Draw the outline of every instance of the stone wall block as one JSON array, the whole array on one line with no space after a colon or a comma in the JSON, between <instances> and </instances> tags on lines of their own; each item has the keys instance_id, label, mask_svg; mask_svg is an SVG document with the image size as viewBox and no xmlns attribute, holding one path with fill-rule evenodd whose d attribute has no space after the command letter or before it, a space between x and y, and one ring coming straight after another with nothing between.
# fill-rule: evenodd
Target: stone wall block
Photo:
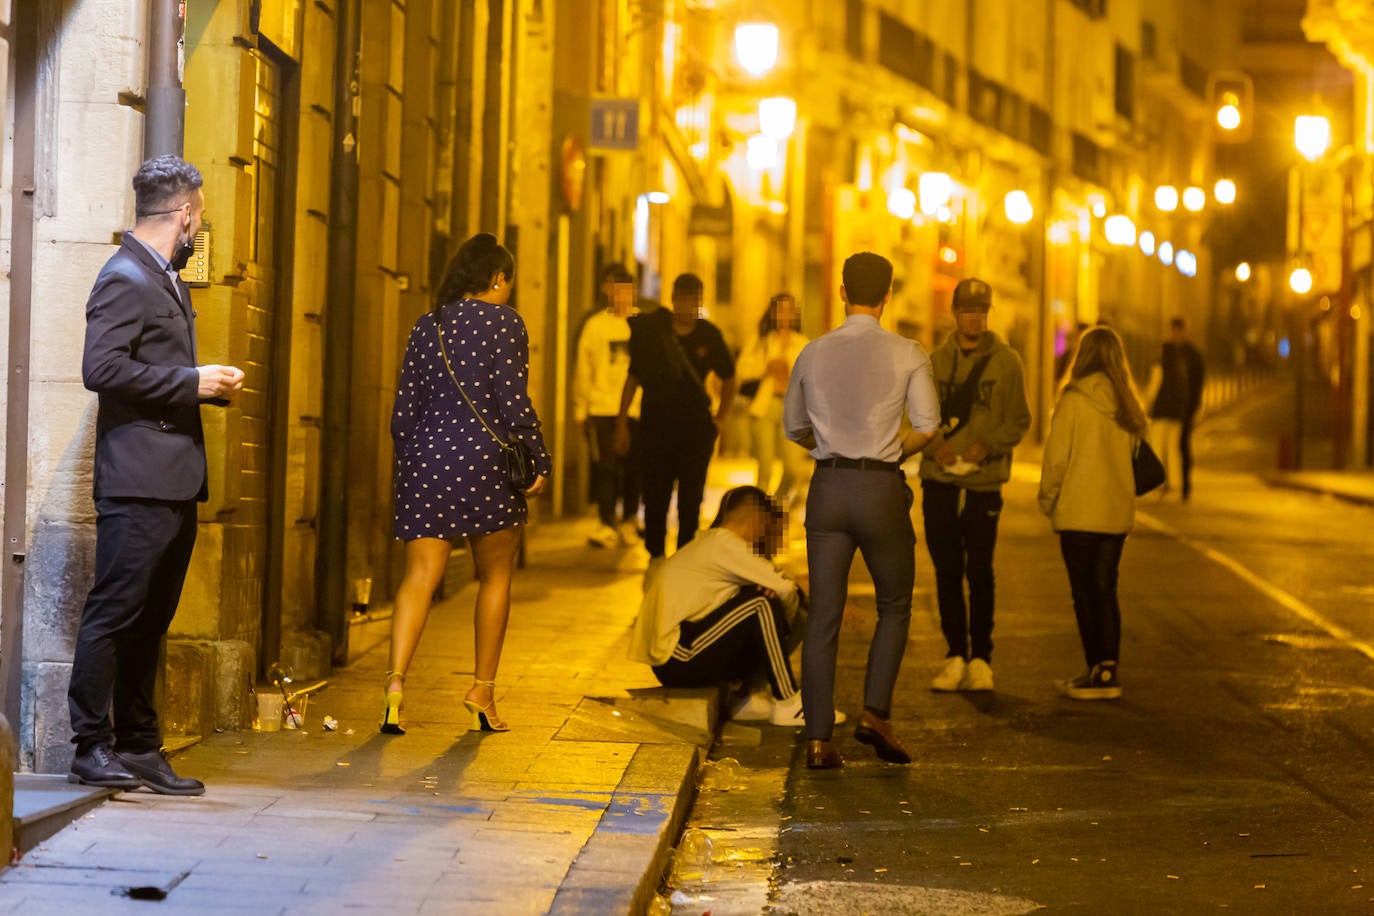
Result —
<instances>
[{"instance_id":1,"label":"stone wall block","mask_svg":"<svg viewBox=\"0 0 1374 916\"><path fill-rule=\"evenodd\" d=\"M93 525L75 525L60 521L40 521L31 534L25 566L24 581L26 615L23 647L26 665L47 662L70 662L83 607L94 578L96 530Z\"/></svg>"},{"instance_id":2,"label":"stone wall block","mask_svg":"<svg viewBox=\"0 0 1374 916\"><path fill-rule=\"evenodd\" d=\"M190 562L177 613L168 632L175 637L186 639L216 639L220 634L221 600L223 585L224 548L223 541L223 524L202 522L198 527L197 542Z\"/></svg>"},{"instance_id":3,"label":"stone wall block","mask_svg":"<svg viewBox=\"0 0 1374 916\"><path fill-rule=\"evenodd\" d=\"M146 3L66 3L71 9L62 33L62 43L58 64L60 98L63 103L107 98L113 103L116 90L125 89L141 92L146 83L146 53L144 44L147 26Z\"/></svg>"},{"instance_id":4,"label":"stone wall block","mask_svg":"<svg viewBox=\"0 0 1374 916\"><path fill-rule=\"evenodd\" d=\"M309 49L302 63L300 82L301 104L303 111L314 103L332 111L334 104L334 56L333 51L336 41L335 19L320 8L320 3L307 5L304 18L304 48Z\"/></svg>"},{"instance_id":5,"label":"stone wall block","mask_svg":"<svg viewBox=\"0 0 1374 916\"><path fill-rule=\"evenodd\" d=\"M67 694L71 673L71 664L68 660L64 662L44 662L25 668L23 693L25 709L21 734L27 737L32 735L32 743L21 748L21 767L27 764L35 773L63 773L69 771L74 752L70 719L67 703Z\"/></svg>"},{"instance_id":6,"label":"stone wall block","mask_svg":"<svg viewBox=\"0 0 1374 916\"><path fill-rule=\"evenodd\" d=\"M331 669L331 643L328 635L320 630L286 630L282 635L281 664L291 670L295 679L299 681L314 680L327 676Z\"/></svg>"},{"instance_id":7,"label":"stone wall block","mask_svg":"<svg viewBox=\"0 0 1374 916\"><path fill-rule=\"evenodd\" d=\"M85 307L95 281L102 267L116 250L108 234L94 241L58 241L46 232L53 227L48 221L40 221L44 234L34 247L34 306L32 316L31 378L35 381L59 380L80 382L82 348L84 343ZM110 231L120 228L120 222L110 223Z\"/></svg>"},{"instance_id":8,"label":"stone wall block","mask_svg":"<svg viewBox=\"0 0 1374 916\"><path fill-rule=\"evenodd\" d=\"M176 640L168 639L166 647L165 687L160 719L164 737L177 737L189 735L206 735L212 731L215 718L215 684L218 667L214 643L209 642Z\"/></svg>"},{"instance_id":9,"label":"stone wall block","mask_svg":"<svg viewBox=\"0 0 1374 916\"><path fill-rule=\"evenodd\" d=\"M57 131L57 144L56 211L54 217L39 221L38 230L46 238L108 243L114 233L132 225L133 214L132 167L142 159L143 116L133 109L119 105L112 96L108 102L64 101L61 106Z\"/></svg>"},{"instance_id":10,"label":"stone wall block","mask_svg":"<svg viewBox=\"0 0 1374 916\"><path fill-rule=\"evenodd\" d=\"M250 643L239 640L225 640L214 643L215 657L214 711L214 730L238 730L248 726L254 712L250 707L252 685L256 668L256 652Z\"/></svg>"},{"instance_id":11,"label":"stone wall block","mask_svg":"<svg viewBox=\"0 0 1374 916\"><path fill-rule=\"evenodd\" d=\"M96 396L76 382L50 382L31 386L29 441L29 480L28 501L29 525L34 526L44 521L64 521L68 523L94 525L95 511L92 491L95 430L98 407Z\"/></svg>"}]
</instances>

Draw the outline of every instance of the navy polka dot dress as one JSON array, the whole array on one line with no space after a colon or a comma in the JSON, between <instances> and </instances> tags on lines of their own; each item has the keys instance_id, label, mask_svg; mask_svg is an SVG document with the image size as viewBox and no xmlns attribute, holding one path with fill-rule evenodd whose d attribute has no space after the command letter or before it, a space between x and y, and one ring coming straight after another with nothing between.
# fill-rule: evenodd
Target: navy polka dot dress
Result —
<instances>
[{"instance_id":1,"label":"navy polka dot dress","mask_svg":"<svg viewBox=\"0 0 1374 916\"><path fill-rule=\"evenodd\" d=\"M524 523L528 517L525 499L507 482L503 452L466 403L446 370L439 346L439 321L453 373L488 425L505 441L514 435L526 443L542 476L551 473L551 459L544 445L539 421L527 395L528 334L521 316L509 307L469 299L443 305L437 320L434 312L419 317L410 333L390 424L396 456L394 504L394 536L406 541L424 537L452 539L466 535L490 533Z\"/></svg>"}]
</instances>

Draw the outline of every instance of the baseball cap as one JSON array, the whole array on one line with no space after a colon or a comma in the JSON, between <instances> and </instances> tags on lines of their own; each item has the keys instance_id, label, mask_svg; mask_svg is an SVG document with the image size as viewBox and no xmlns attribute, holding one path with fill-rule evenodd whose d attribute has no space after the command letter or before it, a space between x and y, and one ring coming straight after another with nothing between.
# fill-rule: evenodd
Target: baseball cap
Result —
<instances>
[{"instance_id":1,"label":"baseball cap","mask_svg":"<svg viewBox=\"0 0 1374 916\"><path fill-rule=\"evenodd\" d=\"M986 282L976 278L965 278L958 283L953 293L952 308L956 310L989 310L992 303L992 292L990 286Z\"/></svg>"}]
</instances>

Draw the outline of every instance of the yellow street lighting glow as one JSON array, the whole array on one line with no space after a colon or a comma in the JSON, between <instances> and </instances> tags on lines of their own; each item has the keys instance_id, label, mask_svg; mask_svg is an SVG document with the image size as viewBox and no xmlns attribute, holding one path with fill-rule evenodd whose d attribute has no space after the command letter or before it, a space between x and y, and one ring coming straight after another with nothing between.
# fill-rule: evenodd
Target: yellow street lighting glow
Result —
<instances>
[{"instance_id":1,"label":"yellow street lighting glow","mask_svg":"<svg viewBox=\"0 0 1374 916\"><path fill-rule=\"evenodd\" d=\"M1157 253L1160 260L1164 265L1169 266L1173 264L1174 260L1174 246L1168 240L1161 242L1158 246Z\"/></svg>"},{"instance_id":2,"label":"yellow street lighting glow","mask_svg":"<svg viewBox=\"0 0 1374 916\"><path fill-rule=\"evenodd\" d=\"M1154 234L1148 230L1140 233L1138 241L1141 252L1148 257L1154 255L1156 247L1156 240Z\"/></svg>"},{"instance_id":3,"label":"yellow street lighting glow","mask_svg":"<svg viewBox=\"0 0 1374 916\"><path fill-rule=\"evenodd\" d=\"M917 201L915 192L905 187L898 187L888 196L887 207L892 215L904 220L909 220L915 217Z\"/></svg>"},{"instance_id":4,"label":"yellow street lighting glow","mask_svg":"<svg viewBox=\"0 0 1374 916\"><path fill-rule=\"evenodd\" d=\"M736 57L741 67L754 77L761 77L770 71L777 63L779 50L779 31L777 26L769 23L741 23L736 27L734 35Z\"/></svg>"},{"instance_id":5,"label":"yellow street lighting glow","mask_svg":"<svg viewBox=\"0 0 1374 916\"><path fill-rule=\"evenodd\" d=\"M947 207L953 195L953 180L948 174L940 172L924 172L919 179L919 205L922 212L927 215L935 215L943 208Z\"/></svg>"},{"instance_id":6,"label":"yellow street lighting glow","mask_svg":"<svg viewBox=\"0 0 1374 916\"><path fill-rule=\"evenodd\" d=\"M1243 283L1248 281L1252 274L1251 265L1247 262L1240 262L1235 269L1235 276L1238 281Z\"/></svg>"},{"instance_id":7,"label":"yellow street lighting glow","mask_svg":"<svg viewBox=\"0 0 1374 916\"><path fill-rule=\"evenodd\" d=\"M756 171L765 171L775 168L780 160L777 140L761 135L750 137L747 143L746 161L749 167Z\"/></svg>"},{"instance_id":8,"label":"yellow street lighting glow","mask_svg":"<svg viewBox=\"0 0 1374 916\"><path fill-rule=\"evenodd\" d=\"M1310 161L1315 161L1323 156L1329 147L1331 140L1331 127L1329 119L1322 116L1300 116L1295 119L1295 145L1300 154Z\"/></svg>"},{"instance_id":9,"label":"yellow street lighting glow","mask_svg":"<svg viewBox=\"0 0 1374 916\"><path fill-rule=\"evenodd\" d=\"M1205 193L1201 187L1190 186L1184 190L1182 197L1182 201L1185 208L1192 212L1197 212L1202 210L1205 205L1206 197Z\"/></svg>"},{"instance_id":10,"label":"yellow street lighting glow","mask_svg":"<svg viewBox=\"0 0 1374 916\"><path fill-rule=\"evenodd\" d=\"M1216 119L1219 126L1228 131L1236 130L1240 125L1242 119L1240 109L1233 99L1235 95L1227 93L1227 102L1219 108L1216 115Z\"/></svg>"},{"instance_id":11,"label":"yellow street lighting glow","mask_svg":"<svg viewBox=\"0 0 1374 916\"><path fill-rule=\"evenodd\" d=\"M1167 185L1156 187L1155 194L1155 204L1158 209L1164 212L1173 212L1177 208L1179 201L1179 197L1177 188Z\"/></svg>"},{"instance_id":12,"label":"yellow street lighting glow","mask_svg":"<svg viewBox=\"0 0 1374 916\"><path fill-rule=\"evenodd\" d=\"M1106 203L1100 199L1092 203L1091 208L1092 215L1097 218L1103 218L1106 214Z\"/></svg>"},{"instance_id":13,"label":"yellow street lighting glow","mask_svg":"<svg viewBox=\"0 0 1374 916\"><path fill-rule=\"evenodd\" d=\"M658 190L647 192L645 196L648 203L660 205L669 203L672 199L666 191Z\"/></svg>"},{"instance_id":14,"label":"yellow street lighting glow","mask_svg":"<svg viewBox=\"0 0 1374 916\"><path fill-rule=\"evenodd\" d=\"M1107 218L1104 227L1106 238L1110 244L1118 246L1131 246L1135 244L1137 239L1136 228L1128 216L1117 214Z\"/></svg>"},{"instance_id":15,"label":"yellow street lighting glow","mask_svg":"<svg viewBox=\"0 0 1374 916\"><path fill-rule=\"evenodd\" d=\"M775 140L784 140L790 137L795 129L797 114L797 103L793 99L786 97L771 97L760 100L758 109L760 133Z\"/></svg>"},{"instance_id":16,"label":"yellow street lighting glow","mask_svg":"<svg viewBox=\"0 0 1374 916\"><path fill-rule=\"evenodd\" d=\"M1313 284L1313 279L1309 270L1304 267L1299 267L1292 271L1289 279L1289 283L1291 290L1299 295L1305 295L1311 291Z\"/></svg>"},{"instance_id":17,"label":"yellow street lighting glow","mask_svg":"<svg viewBox=\"0 0 1374 916\"><path fill-rule=\"evenodd\" d=\"M1213 197L1219 204L1228 205L1234 203L1236 196L1236 186L1234 180L1222 178L1218 180L1214 186Z\"/></svg>"},{"instance_id":18,"label":"yellow street lighting glow","mask_svg":"<svg viewBox=\"0 0 1374 916\"><path fill-rule=\"evenodd\" d=\"M1024 225L1030 222L1034 215L1034 209L1028 194L1022 190L1014 190L1006 194L1004 201L1004 211L1009 221L1017 225Z\"/></svg>"},{"instance_id":19,"label":"yellow street lighting glow","mask_svg":"<svg viewBox=\"0 0 1374 916\"><path fill-rule=\"evenodd\" d=\"M951 207L947 206L941 206L934 215L938 223L947 224L953 222L953 212Z\"/></svg>"}]
</instances>

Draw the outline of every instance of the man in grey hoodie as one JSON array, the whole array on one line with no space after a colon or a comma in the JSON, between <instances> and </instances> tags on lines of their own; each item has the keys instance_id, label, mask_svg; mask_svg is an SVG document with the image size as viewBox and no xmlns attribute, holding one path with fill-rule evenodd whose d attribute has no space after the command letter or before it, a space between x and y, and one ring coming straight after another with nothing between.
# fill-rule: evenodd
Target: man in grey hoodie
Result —
<instances>
[{"instance_id":1,"label":"man in grey hoodie","mask_svg":"<svg viewBox=\"0 0 1374 916\"><path fill-rule=\"evenodd\" d=\"M1028 430L1031 420L1021 358L986 325L993 298L988 283L969 277L956 285L952 305L957 328L931 358L942 410L941 434L926 447L920 469L926 542L936 571L937 599L948 648L946 664L930 685L936 691L991 691L994 685L991 664L994 594L993 557L1002 502L1001 487L1010 477L1012 451ZM963 579L968 578L968 598L965 602Z\"/></svg>"}]
</instances>

